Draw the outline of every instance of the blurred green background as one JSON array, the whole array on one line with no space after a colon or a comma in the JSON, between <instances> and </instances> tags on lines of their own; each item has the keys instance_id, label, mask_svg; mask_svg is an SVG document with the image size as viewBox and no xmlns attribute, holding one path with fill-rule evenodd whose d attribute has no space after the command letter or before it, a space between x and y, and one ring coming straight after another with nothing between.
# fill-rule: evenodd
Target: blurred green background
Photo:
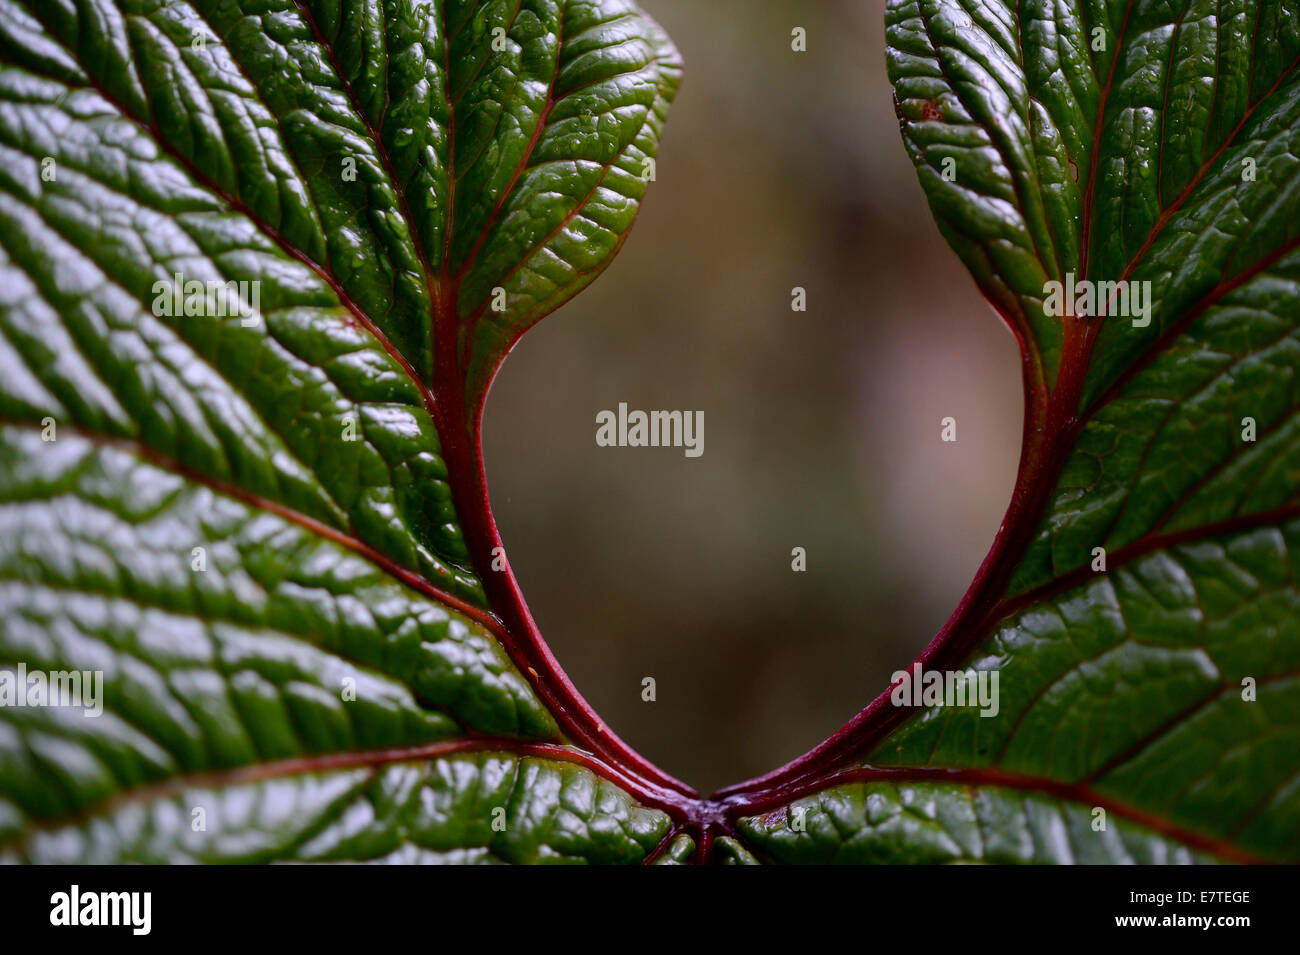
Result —
<instances>
[{"instance_id":1,"label":"blurred green background","mask_svg":"<svg viewBox=\"0 0 1300 955\"><path fill-rule=\"evenodd\" d=\"M591 288L529 333L507 360L487 405L484 448L495 511L511 561L543 633L576 685L616 732L653 761L705 792L769 770L813 746L865 705L925 645L955 607L990 544L1012 490L1023 405L1016 347L936 230L900 140L883 60L883 0L642 0L674 37L686 61L686 79L671 113L654 183L621 255ZM704 455L690 460L677 448L597 448L594 415L623 401L632 408L704 410ZM957 443L940 442L940 419L957 418ZM807 288L808 311L791 312L793 286ZM791 29L806 28L808 52L791 51ZM806 548L808 571L791 571L791 549ZM657 680L657 701L642 702L642 679Z\"/></svg>"}]
</instances>

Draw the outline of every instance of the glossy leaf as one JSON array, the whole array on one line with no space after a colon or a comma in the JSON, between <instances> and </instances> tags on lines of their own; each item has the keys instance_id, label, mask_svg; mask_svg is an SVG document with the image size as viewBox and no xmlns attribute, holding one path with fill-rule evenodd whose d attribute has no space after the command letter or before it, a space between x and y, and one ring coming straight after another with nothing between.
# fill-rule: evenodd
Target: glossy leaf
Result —
<instances>
[{"instance_id":1,"label":"glossy leaf","mask_svg":"<svg viewBox=\"0 0 1300 955\"><path fill-rule=\"evenodd\" d=\"M1013 502L989 557L956 615L919 658L923 671L974 672L999 689L997 708L907 697L917 671L898 680L899 706L886 693L821 750L767 783L800 796L744 823L774 859L785 861L1300 861L1300 599L1295 568L1300 546L1300 459L1296 455L1300 314L1300 19L1290 2L1164 4L1139 0L1070 4L894 0L887 11L888 60L904 137L939 225L1021 344L1026 370L1026 442ZM1118 297L1107 312L1048 283L1123 282L1146 299ZM792 832L788 819L797 809L807 813L806 830Z\"/></svg>"},{"instance_id":2,"label":"glossy leaf","mask_svg":"<svg viewBox=\"0 0 1300 955\"><path fill-rule=\"evenodd\" d=\"M411 861L642 861L668 829L668 816L642 807L579 737L545 677L555 668L543 644L509 633L483 579L497 541L482 488L476 417L496 366L522 330L582 288L611 260L632 223L680 68L665 34L628 0L343 1L0 0L0 670L103 676L102 714L36 705L0 708L0 855L26 861L247 861L384 858ZM231 290L231 314L212 297L208 283Z\"/></svg>"}]
</instances>

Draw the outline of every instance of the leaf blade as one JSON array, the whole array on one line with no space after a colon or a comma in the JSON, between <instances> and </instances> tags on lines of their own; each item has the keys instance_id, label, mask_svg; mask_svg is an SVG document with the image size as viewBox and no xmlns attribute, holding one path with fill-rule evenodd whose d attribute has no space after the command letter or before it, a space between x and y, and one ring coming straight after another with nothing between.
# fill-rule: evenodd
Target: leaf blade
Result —
<instances>
[{"instance_id":1,"label":"leaf blade","mask_svg":"<svg viewBox=\"0 0 1300 955\"><path fill-rule=\"evenodd\" d=\"M928 18L961 17L957 4L894 3L889 10L890 72L898 85L904 136L941 226L1028 351L1047 363L1042 385L1026 376L1028 426L1020 483L995 553L968 601L923 656L928 666L964 667L1002 677L1003 707L990 719L956 706L928 705L900 721L892 713L863 753L868 765L966 768L1031 773L1059 783L1095 786L1106 797L1236 851L1282 860L1293 858L1295 803L1287 783L1300 768L1293 753L1270 742L1295 732L1289 674L1300 654L1293 638L1296 596L1290 572L1300 476L1287 462L1293 427L1297 282L1292 143L1300 124L1294 37L1285 3L1245 4L1222 27L1204 3L1173 9L1136 1L1104 8L1052 9L1040 18L992 2L977 5L999 28L975 22L941 35L961 50L1017 35L1028 66L1001 110L986 113L1029 140L1025 120L1038 106L1080 177L1081 205L1052 223L1024 201L1002 219L1039 258L1036 269L986 251L999 237L983 207L998 196L992 187L963 202L956 186L935 175L935 152L923 137L937 119L920 108L922 94L1000 102L978 84L948 91L933 63L958 54L918 45ZM1150 283L1149 322L1066 309L1054 317L1042 308L1055 267L1079 280ZM1079 33L1080 19L1094 26L1110 62L1093 62L1097 96L1078 95L1067 110L1059 82L1071 69L1032 55L1038 40ZM989 176L987 159L975 150L959 154L956 180L977 191ZM1077 235L1077 255L1062 265L1042 255L1044 233ZM1246 760L1259 785L1239 783L1225 769ZM1024 160L1010 175L1028 183L1043 167ZM1257 413L1263 441L1245 431L1247 411ZM1259 687L1257 700L1242 690L1247 677Z\"/></svg>"},{"instance_id":2,"label":"leaf blade","mask_svg":"<svg viewBox=\"0 0 1300 955\"><path fill-rule=\"evenodd\" d=\"M454 237L453 206L504 207L521 191L512 180L477 196L453 168L459 118L448 92L448 64L483 51L497 73L512 53L465 19L489 23L503 3L326 3L272 0L252 11L213 1L94 0L58 6L7 0L0 4L0 154L0 271L6 279L0 306L0 520L8 531L0 562L0 670L107 670L102 722L43 707L0 711L0 843L42 842L44 858L271 860L341 835L388 769L319 779L317 809L263 832L247 813L190 854L195 835L156 842L163 823L183 833L172 788L189 781L226 790L279 766L283 791L234 794L226 801L295 800L295 786L333 759L423 751L427 772L464 776L462 748L505 752L523 774L512 798L532 802L515 829L556 826L494 859L638 861L657 845L668 818L637 803L649 790L639 777L563 743L571 686L548 687L489 603L466 536L465 508L486 507L466 480L476 461L443 407L481 401L497 363L524 326L497 324L490 366L469 374L434 359L459 347L436 319L459 294L442 257ZM598 92L601 63L617 86L619 44L581 48L585 30L606 29L643 48L636 147L653 156L671 88L672 43L631 2L528 0L537 40L552 43ZM490 853L443 838L432 858L469 859ZM518 149L517 129L492 132L494 150ZM620 208L619 243L644 188ZM553 308L586 282L554 283ZM390 851L423 860L425 848L393 840ZM393 832L414 810L391 803ZM567 42L555 27L582 26Z\"/></svg>"}]
</instances>

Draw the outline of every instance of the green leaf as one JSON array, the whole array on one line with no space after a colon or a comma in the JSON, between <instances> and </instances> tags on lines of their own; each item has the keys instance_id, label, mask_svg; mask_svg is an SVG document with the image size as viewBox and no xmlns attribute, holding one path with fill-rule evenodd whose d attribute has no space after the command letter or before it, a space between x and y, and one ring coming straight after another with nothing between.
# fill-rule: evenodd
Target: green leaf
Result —
<instances>
[{"instance_id":1,"label":"green leaf","mask_svg":"<svg viewBox=\"0 0 1300 955\"><path fill-rule=\"evenodd\" d=\"M640 770L607 765L622 745L582 707L492 559L499 542L487 508L477 430L483 397L503 355L527 327L592 281L618 250L634 217L681 68L668 37L629 0L185 0L0 0L0 675L85 671L85 699L102 676L101 713L37 705L0 707L0 856L29 861L267 861L279 859L632 862L644 859L670 827L666 814L639 806Z\"/></svg>"},{"instance_id":2,"label":"green leaf","mask_svg":"<svg viewBox=\"0 0 1300 955\"><path fill-rule=\"evenodd\" d=\"M779 861L1300 861L1300 574L1300 416L1300 30L1296 5L1283 2L1163 4L1138 0L1069 4L892 0L887 13L888 63L905 142L940 227L1022 346L1026 375L1026 440L1012 504L988 559L955 616L919 658L922 674L972 671L998 689L996 707L963 705L955 698L910 699L918 671L910 672L827 745L774 781L796 800L772 798L743 828ZM1106 312L1073 295L1054 303L1051 282L1123 282L1147 298L1120 297ZM793 811L804 810L804 830L792 829Z\"/></svg>"}]
</instances>

